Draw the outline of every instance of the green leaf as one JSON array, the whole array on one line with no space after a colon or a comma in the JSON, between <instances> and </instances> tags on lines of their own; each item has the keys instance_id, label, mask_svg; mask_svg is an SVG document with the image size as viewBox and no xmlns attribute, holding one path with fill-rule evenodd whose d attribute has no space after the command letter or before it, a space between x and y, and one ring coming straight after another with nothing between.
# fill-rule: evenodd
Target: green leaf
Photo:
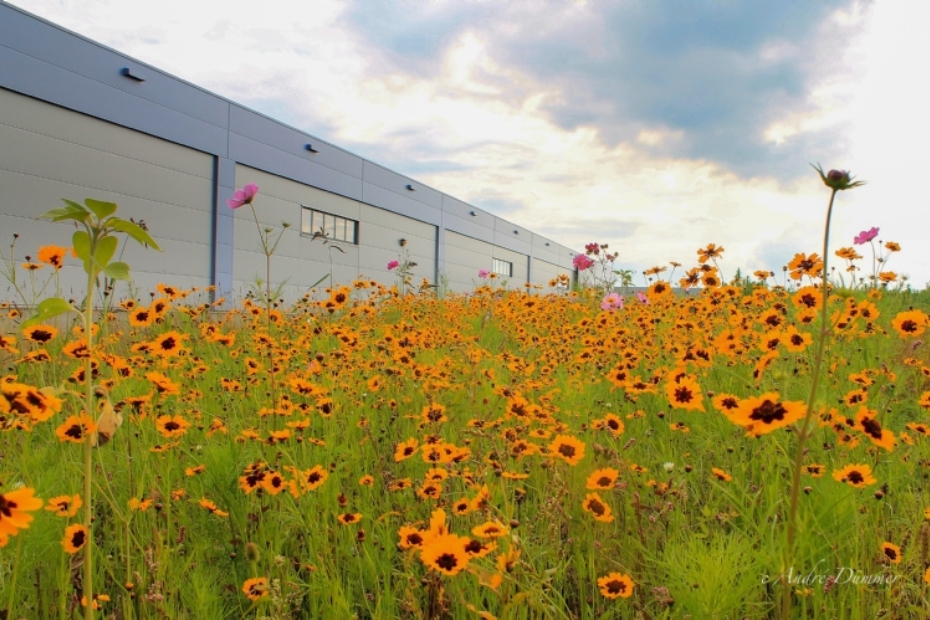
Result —
<instances>
[{"instance_id":1,"label":"green leaf","mask_svg":"<svg viewBox=\"0 0 930 620\"><path fill-rule=\"evenodd\" d=\"M49 219L56 222L68 219L84 222L90 216L90 212L81 205L66 199L62 199L66 204L64 208L53 209L38 217L38 219Z\"/></svg>"},{"instance_id":2,"label":"green leaf","mask_svg":"<svg viewBox=\"0 0 930 620\"><path fill-rule=\"evenodd\" d=\"M118 239L113 236L107 236L99 239L95 252L95 257L97 265L100 269L105 269L114 255L118 245Z\"/></svg>"},{"instance_id":3,"label":"green leaf","mask_svg":"<svg viewBox=\"0 0 930 620\"><path fill-rule=\"evenodd\" d=\"M116 212L118 207L115 203L105 202L89 198L85 199L85 203L90 210L97 216L98 220L102 220Z\"/></svg>"},{"instance_id":4,"label":"green leaf","mask_svg":"<svg viewBox=\"0 0 930 620\"><path fill-rule=\"evenodd\" d=\"M113 218L108 224L113 231L126 233L141 244L147 245L161 252L161 249L157 243L150 237L146 231L136 224L132 222L118 218Z\"/></svg>"},{"instance_id":5,"label":"green leaf","mask_svg":"<svg viewBox=\"0 0 930 620\"><path fill-rule=\"evenodd\" d=\"M74 232L72 239L73 248L78 257L86 262L89 259L90 255L91 240L89 234L85 231L79 231Z\"/></svg>"},{"instance_id":6,"label":"green leaf","mask_svg":"<svg viewBox=\"0 0 930 620\"><path fill-rule=\"evenodd\" d=\"M36 313L20 325L22 329L44 322L46 320L67 312L75 310L67 301L61 298L48 298L39 303L36 309Z\"/></svg>"},{"instance_id":7,"label":"green leaf","mask_svg":"<svg viewBox=\"0 0 930 620\"><path fill-rule=\"evenodd\" d=\"M130 280L130 273L129 266L126 262L114 262L107 265L103 268L103 273L109 278L120 280Z\"/></svg>"}]
</instances>

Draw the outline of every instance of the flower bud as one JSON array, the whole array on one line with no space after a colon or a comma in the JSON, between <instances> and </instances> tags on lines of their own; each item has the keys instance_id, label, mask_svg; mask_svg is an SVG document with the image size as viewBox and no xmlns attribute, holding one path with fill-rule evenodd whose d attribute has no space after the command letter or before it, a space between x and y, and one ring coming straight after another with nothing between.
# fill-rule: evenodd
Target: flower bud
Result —
<instances>
[{"instance_id":1,"label":"flower bud","mask_svg":"<svg viewBox=\"0 0 930 620\"><path fill-rule=\"evenodd\" d=\"M853 181L853 178L848 171L837 170L833 169L825 174L820 166L811 164L818 172L824 184L836 191L850 189L865 184L863 181Z\"/></svg>"}]
</instances>

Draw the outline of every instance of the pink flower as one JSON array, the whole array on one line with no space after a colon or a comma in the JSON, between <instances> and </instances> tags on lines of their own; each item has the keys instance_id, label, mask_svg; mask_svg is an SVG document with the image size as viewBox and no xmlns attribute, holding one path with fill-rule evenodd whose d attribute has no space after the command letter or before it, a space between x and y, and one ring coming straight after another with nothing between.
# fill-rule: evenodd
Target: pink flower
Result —
<instances>
[{"instance_id":1,"label":"pink flower","mask_svg":"<svg viewBox=\"0 0 930 620\"><path fill-rule=\"evenodd\" d=\"M623 308L624 302L623 298L618 293L614 292L607 295L602 299L601 309L607 311L615 311Z\"/></svg>"},{"instance_id":2,"label":"pink flower","mask_svg":"<svg viewBox=\"0 0 930 620\"><path fill-rule=\"evenodd\" d=\"M398 260L391 260L387 265L387 269L389 270L393 270L397 268L400 264Z\"/></svg>"},{"instance_id":3,"label":"pink flower","mask_svg":"<svg viewBox=\"0 0 930 620\"><path fill-rule=\"evenodd\" d=\"M649 304L649 300L647 296L641 292L637 291L636 294L637 298L641 303L645 304Z\"/></svg>"},{"instance_id":4,"label":"pink flower","mask_svg":"<svg viewBox=\"0 0 930 620\"><path fill-rule=\"evenodd\" d=\"M867 231L862 231L859 235L854 238L854 243L857 245L861 245L865 243L869 242L879 235L879 228L873 227Z\"/></svg>"},{"instance_id":5,"label":"pink flower","mask_svg":"<svg viewBox=\"0 0 930 620\"><path fill-rule=\"evenodd\" d=\"M488 278L490 274L489 270L485 269L479 269L478 273L478 277L484 279Z\"/></svg>"},{"instance_id":6,"label":"pink flower","mask_svg":"<svg viewBox=\"0 0 930 620\"><path fill-rule=\"evenodd\" d=\"M226 200L230 209L236 209L246 204L251 204L259 189L257 185L253 183L248 183L243 188L235 191L233 198Z\"/></svg>"},{"instance_id":7,"label":"pink flower","mask_svg":"<svg viewBox=\"0 0 930 620\"><path fill-rule=\"evenodd\" d=\"M579 271L583 271L590 268L595 264L593 260L582 254L579 254L574 257L573 262L574 265Z\"/></svg>"}]
</instances>

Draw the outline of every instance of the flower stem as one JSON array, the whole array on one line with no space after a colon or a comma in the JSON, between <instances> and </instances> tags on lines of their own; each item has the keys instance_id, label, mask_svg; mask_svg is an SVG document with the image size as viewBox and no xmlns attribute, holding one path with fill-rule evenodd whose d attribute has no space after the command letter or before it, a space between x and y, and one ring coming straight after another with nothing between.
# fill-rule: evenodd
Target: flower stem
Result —
<instances>
[{"instance_id":1,"label":"flower stem","mask_svg":"<svg viewBox=\"0 0 930 620\"><path fill-rule=\"evenodd\" d=\"M822 301L820 321L820 332L813 364L811 387L807 402L806 413L797 432L797 444L793 472L787 526L784 570L790 570L794 561L797 526L797 512L805 445L811 434L810 423L813 416L814 406L820 383L822 365L826 343L830 334L828 327L828 304L829 290L827 279L829 236L833 205L837 190L833 188L827 212L824 234L822 285ZM783 582L782 615L783 620L789 620L791 612L791 586Z\"/></svg>"},{"instance_id":2,"label":"flower stem","mask_svg":"<svg viewBox=\"0 0 930 620\"><path fill-rule=\"evenodd\" d=\"M94 620L92 578L93 580L92 562L93 533L92 529L92 450L91 439L88 435L84 440L84 522L87 532L87 538L84 548L83 579L82 590L86 599L85 620ZM88 416L93 418L95 413L92 374L93 330L93 300L95 279L91 268L88 274L88 283L84 314L84 330L87 343L87 354L84 365L85 399L85 409ZM96 249L96 243L93 243L89 253L93 256ZM91 240L96 241L95 233Z\"/></svg>"}]
</instances>

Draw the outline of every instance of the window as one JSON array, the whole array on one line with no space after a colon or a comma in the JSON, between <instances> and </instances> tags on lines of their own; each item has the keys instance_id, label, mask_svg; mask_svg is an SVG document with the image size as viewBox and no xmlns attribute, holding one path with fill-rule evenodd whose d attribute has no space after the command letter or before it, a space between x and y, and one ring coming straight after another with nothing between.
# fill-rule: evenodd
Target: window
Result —
<instances>
[{"instance_id":1,"label":"window","mask_svg":"<svg viewBox=\"0 0 930 620\"><path fill-rule=\"evenodd\" d=\"M512 277L512 271L513 267L512 262L509 262L494 258L492 264L492 271L497 274L503 276L508 277Z\"/></svg>"},{"instance_id":2,"label":"window","mask_svg":"<svg viewBox=\"0 0 930 620\"><path fill-rule=\"evenodd\" d=\"M302 207L301 224L301 233L305 235L311 235L322 232L328 239L350 243L357 244L358 228L358 222L353 220L318 211L307 207Z\"/></svg>"}]
</instances>

